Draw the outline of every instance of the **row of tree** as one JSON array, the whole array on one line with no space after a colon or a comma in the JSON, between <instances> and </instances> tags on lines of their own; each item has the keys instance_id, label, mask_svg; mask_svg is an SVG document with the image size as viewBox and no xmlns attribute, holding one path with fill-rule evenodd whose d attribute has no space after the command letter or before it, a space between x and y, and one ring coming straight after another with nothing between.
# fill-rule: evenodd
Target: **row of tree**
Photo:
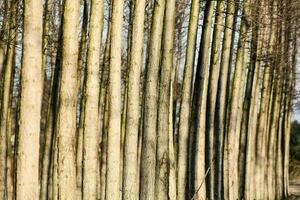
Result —
<instances>
[{"instance_id":1,"label":"row of tree","mask_svg":"<svg viewBox=\"0 0 300 200\"><path fill-rule=\"evenodd\" d=\"M226 199L281 199L288 197L288 184L289 146L291 127L291 117L295 85L295 71L297 50L299 41L300 4L298 0L119 0L8 0L0 2L0 110L0 199L7 200L58 200L96 200L139 199L143 200Z\"/></svg>"}]
</instances>

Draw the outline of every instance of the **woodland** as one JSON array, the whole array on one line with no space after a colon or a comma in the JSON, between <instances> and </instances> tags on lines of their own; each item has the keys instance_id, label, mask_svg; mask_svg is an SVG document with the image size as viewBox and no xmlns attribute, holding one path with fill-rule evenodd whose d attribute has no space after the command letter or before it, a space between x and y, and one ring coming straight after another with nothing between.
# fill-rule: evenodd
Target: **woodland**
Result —
<instances>
[{"instance_id":1,"label":"woodland","mask_svg":"<svg viewBox=\"0 0 300 200\"><path fill-rule=\"evenodd\" d=\"M291 121L297 95L296 87L300 38L300 0L0 0L0 200L207 200L223 199L230 200L272 200L289 198L289 171L290 157L295 160L299 159L300 141L299 136L300 124Z\"/></svg>"}]
</instances>

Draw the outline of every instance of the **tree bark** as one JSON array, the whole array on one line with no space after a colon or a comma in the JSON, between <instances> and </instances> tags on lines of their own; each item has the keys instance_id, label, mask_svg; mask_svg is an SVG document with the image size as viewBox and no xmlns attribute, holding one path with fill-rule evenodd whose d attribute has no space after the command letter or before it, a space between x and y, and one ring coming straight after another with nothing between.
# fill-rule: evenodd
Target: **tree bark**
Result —
<instances>
[{"instance_id":1,"label":"tree bark","mask_svg":"<svg viewBox=\"0 0 300 200\"><path fill-rule=\"evenodd\" d=\"M217 169L215 160L216 158L216 149L218 148L216 144L215 133L216 124L215 123L215 113L218 83L220 68L220 63L221 43L223 27L224 26L223 13L225 8L224 1L222 0L217 2L217 6L213 36L211 53L210 64L210 70L208 84L207 109L206 138L207 136L206 151L207 159L206 163L207 167L205 168L211 167L210 171L208 175L207 184L207 190L209 199L213 199L218 198L217 192L216 183L219 179L216 179L217 172L216 171Z\"/></svg>"},{"instance_id":2,"label":"tree bark","mask_svg":"<svg viewBox=\"0 0 300 200\"><path fill-rule=\"evenodd\" d=\"M156 141L157 133L156 129L157 125L157 96L158 76L160 60L161 46L162 35L164 14L165 8L165 0L159 0L154 2L154 6L152 24L149 44L148 57L148 63L146 67L145 89L144 104L144 111L142 143L141 162L141 170L140 174L141 180L140 187L141 185L140 196L140 200L155 200L155 191L156 163Z\"/></svg>"},{"instance_id":3,"label":"tree bark","mask_svg":"<svg viewBox=\"0 0 300 200\"><path fill-rule=\"evenodd\" d=\"M86 75L85 96L85 115L83 131L84 132L83 139L83 200L97 200L97 179L99 168L98 163L99 137L99 115L98 111L100 86L99 81L99 69L100 65L99 61L100 53L100 49L102 36L103 20L104 9L103 8L103 0L91 0L91 13L90 24L89 39L87 61L87 71Z\"/></svg>"},{"instance_id":4,"label":"tree bark","mask_svg":"<svg viewBox=\"0 0 300 200\"><path fill-rule=\"evenodd\" d=\"M108 121L108 133L107 156L106 181L106 199L115 200L120 199L120 181L120 157L121 125L121 47L122 37L120 29L122 29L123 11L123 0L113 1L112 8L111 39L110 46L111 44L110 55L110 62L109 85L109 92Z\"/></svg>"},{"instance_id":5,"label":"tree bark","mask_svg":"<svg viewBox=\"0 0 300 200\"><path fill-rule=\"evenodd\" d=\"M133 21L132 28L131 46L129 68L127 91L127 105L126 122L126 126L124 152L123 191L123 200L130 200L139 199L138 193L139 189L139 185L136 182L138 175L138 140L140 113L140 79L141 69L143 58L143 49L144 20L145 0L134 0L134 9L132 23Z\"/></svg>"},{"instance_id":6,"label":"tree bark","mask_svg":"<svg viewBox=\"0 0 300 200\"><path fill-rule=\"evenodd\" d=\"M185 61L183 80L182 87L182 93L180 110L179 119L179 130L178 151L178 155L177 162L178 166L177 173L177 182L178 200L183 200L188 198L188 161L189 155L188 151L189 145L189 132L191 105L192 87L194 67L195 53L196 47L197 31L199 18L200 6L200 0L193 0L192 3L190 12L189 25L188 31L186 52Z\"/></svg>"},{"instance_id":7,"label":"tree bark","mask_svg":"<svg viewBox=\"0 0 300 200\"><path fill-rule=\"evenodd\" d=\"M80 6L80 1L78 0L74 1L66 0L64 4L63 29L62 50L62 69L58 112L57 123L58 167L58 193L59 199L66 200L76 199L76 178L75 155L76 114L77 86L77 77L78 55L78 33Z\"/></svg>"},{"instance_id":8,"label":"tree bark","mask_svg":"<svg viewBox=\"0 0 300 200\"><path fill-rule=\"evenodd\" d=\"M17 173L17 183L16 200L30 200L39 198L39 142L41 109L42 93L42 46L43 10L41 1L26 0L24 3L24 21L23 46L21 90L20 109L20 120L18 140Z\"/></svg>"},{"instance_id":9,"label":"tree bark","mask_svg":"<svg viewBox=\"0 0 300 200\"><path fill-rule=\"evenodd\" d=\"M156 165L155 188L155 199L160 200L165 200L169 199L169 177L170 173L169 140L169 114L170 100L170 90L171 78L173 63L174 38L175 12L175 0L168 0L166 3L163 30L162 55L159 89L158 113L157 126L157 140Z\"/></svg>"},{"instance_id":10,"label":"tree bark","mask_svg":"<svg viewBox=\"0 0 300 200\"><path fill-rule=\"evenodd\" d=\"M211 39L213 12L215 8L216 2L212 1L208 1L205 8L204 19L199 53L196 73L195 78L193 99L192 110L192 129L191 129L193 136L191 144L192 144L191 154L193 157L191 161L190 178L192 182L192 186L191 190L194 199L207 199L206 188L206 171L211 170L214 166L205 167L205 139L206 117L206 108L208 87L209 67L209 51L210 47Z\"/></svg>"}]
</instances>

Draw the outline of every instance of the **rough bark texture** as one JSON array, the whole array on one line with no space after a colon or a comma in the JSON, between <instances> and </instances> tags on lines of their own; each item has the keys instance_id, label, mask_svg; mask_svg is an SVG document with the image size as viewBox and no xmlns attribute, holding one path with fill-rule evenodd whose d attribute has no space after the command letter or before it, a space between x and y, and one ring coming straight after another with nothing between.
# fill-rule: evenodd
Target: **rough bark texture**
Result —
<instances>
[{"instance_id":1,"label":"rough bark texture","mask_svg":"<svg viewBox=\"0 0 300 200\"><path fill-rule=\"evenodd\" d=\"M145 0L136 0L134 3L134 8L132 30L130 61L128 79L128 86L126 126L125 138L124 155L123 194L123 200L139 200L139 186L136 182L139 174L138 171L138 139L140 116L140 78L142 62L143 54L143 44L145 4Z\"/></svg>"},{"instance_id":2,"label":"rough bark texture","mask_svg":"<svg viewBox=\"0 0 300 200\"><path fill-rule=\"evenodd\" d=\"M42 22L43 10L41 1L27 0L24 3L24 20L23 47L22 70L20 109L20 120L18 140L17 172L17 183L16 200L30 200L39 198L39 145L40 123L40 118L42 95L42 30L43 24Z\"/></svg>"},{"instance_id":3,"label":"rough bark texture","mask_svg":"<svg viewBox=\"0 0 300 200\"><path fill-rule=\"evenodd\" d=\"M121 47L122 37L120 29L122 27L123 13L123 0L115 0L112 5L112 16L110 44L111 45L110 54L110 63L109 84L109 88L108 93L110 97L109 99L108 112L108 132L107 155L106 182L106 199L115 200L120 199L120 190L119 186L120 176L120 161L121 119Z\"/></svg>"},{"instance_id":4,"label":"rough bark texture","mask_svg":"<svg viewBox=\"0 0 300 200\"><path fill-rule=\"evenodd\" d=\"M58 193L59 199L66 200L76 199L76 178L75 155L76 114L77 84L78 49L79 46L78 41L78 31L80 7L80 1L78 0L74 1L66 0L64 4L63 26L62 47L62 66L61 79L59 103L57 123L58 163Z\"/></svg>"},{"instance_id":5,"label":"rough bark texture","mask_svg":"<svg viewBox=\"0 0 300 200\"><path fill-rule=\"evenodd\" d=\"M190 111L192 91L192 87L194 67L194 61L196 44L197 34L197 30L199 18L200 6L200 0L192 0L191 11L189 22L187 45L185 63L184 70L184 74L182 86L182 95L179 120L179 128L178 153L177 163L178 161L177 181L178 199L183 200L187 198L188 188L188 157L189 139Z\"/></svg>"},{"instance_id":6,"label":"rough bark texture","mask_svg":"<svg viewBox=\"0 0 300 200\"><path fill-rule=\"evenodd\" d=\"M206 163L207 167L206 168L210 167L210 171L208 175L207 182L207 190L209 199L213 199L218 198L217 192L215 187L218 180L216 175L219 174L215 171L217 170L215 159L216 161L216 149L218 148L215 137L215 127L216 129L215 120L215 113L218 83L220 68L221 41L222 37L223 25L224 27L223 13L225 8L224 1L218 1L217 6L214 29L213 36L211 53L210 64L210 69L208 85L207 106L207 111L206 136L207 140L206 147L206 151L207 159Z\"/></svg>"},{"instance_id":7,"label":"rough bark texture","mask_svg":"<svg viewBox=\"0 0 300 200\"><path fill-rule=\"evenodd\" d=\"M155 188L155 199L160 200L165 200L169 199L169 171L170 167L169 146L169 114L170 100L170 90L171 78L173 63L174 34L175 16L175 0L170 0L166 2L164 22L163 31L162 54L161 69L160 76L159 91L157 132L157 147L156 158L157 160L156 165Z\"/></svg>"},{"instance_id":8,"label":"rough bark texture","mask_svg":"<svg viewBox=\"0 0 300 200\"><path fill-rule=\"evenodd\" d=\"M156 140L157 134L156 130L157 118L157 96L158 76L160 60L161 45L163 25L163 21L165 8L165 0L159 0L155 1L153 13L153 18L151 27L151 31L149 44L148 63L146 67L145 89L144 106L143 127L141 161L141 180L140 187L141 185L140 196L140 200L154 200L155 198L154 194L155 180L156 175L155 171L156 165Z\"/></svg>"},{"instance_id":9,"label":"rough bark texture","mask_svg":"<svg viewBox=\"0 0 300 200\"><path fill-rule=\"evenodd\" d=\"M211 40L212 24L213 16L213 12L215 8L216 2L212 1L208 1L205 8L203 29L200 43L200 47L197 66L196 74L195 78L193 99L192 112L192 117L193 125L192 129L193 137L191 142L192 146L193 157L191 163L190 179L193 183L191 189L193 198L198 200L207 198L206 191L206 173L208 169L210 171L213 166L205 167L205 147L205 139L206 117L206 108L208 87L209 67L209 52Z\"/></svg>"},{"instance_id":10,"label":"rough bark texture","mask_svg":"<svg viewBox=\"0 0 300 200\"><path fill-rule=\"evenodd\" d=\"M87 78L85 88L85 112L83 143L83 200L97 200L97 180L99 168L98 164L98 160L99 154L98 155L99 145L99 115L98 111L100 86L99 79L99 71L100 64L99 60L100 54L100 50L103 22L103 0L91 0L91 14L90 23L89 40L87 60L87 72L86 74Z\"/></svg>"}]
</instances>

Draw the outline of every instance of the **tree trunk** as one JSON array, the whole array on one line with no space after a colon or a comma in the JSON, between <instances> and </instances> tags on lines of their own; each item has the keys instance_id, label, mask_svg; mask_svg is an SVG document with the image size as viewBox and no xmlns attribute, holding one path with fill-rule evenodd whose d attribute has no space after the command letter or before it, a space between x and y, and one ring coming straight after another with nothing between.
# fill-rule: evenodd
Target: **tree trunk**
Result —
<instances>
[{"instance_id":1,"label":"tree trunk","mask_svg":"<svg viewBox=\"0 0 300 200\"><path fill-rule=\"evenodd\" d=\"M76 178L75 155L76 114L77 86L77 77L78 55L78 29L79 23L78 23L80 11L80 1L78 0L74 1L66 0L64 4L63 29L62 64L62 68L59 103L57 123L58 155L58 193L59 199L63 200L76 199Z\"/></svg>"},{"instance_id":2,"label":"tree trunk","mask_svg":"<svg viewBox=\"0 0 300 200\"><path fill-rule=\"evenodd\" d=\"M229 195L223 198L234 199L238 199L239 197L238 167L238 161L239 143L240 133L238 129L240 121L239 119L239 115L241 111L239 104L239 100L243 95L243 82L245 69L243 61L245 54L245 48L248 35L247 33L249 28L248 20L249 14L249 1L245 0L243 7L243 13L240 31L240 38L238 44L238 48L236 58L235 69L233 77L231 91L229 99L228 120L228 127L227 134L225 138L224 161L224 176L228 176L226 178L227 182L224 181L224 193Z\"/></svg>"},{"instance_id":3,"label":"tree trunk","mask_svg":"<svg viewBox=\"0 0 300 200\"><path fill-rule=\"evenodd\" d=\"M195 54L197 34L198 25L200 8L200 0L193 0L192 3L190 12L189 25L188 31L186 52L182 90L181 104L179 118L179 130L178 151L178 155L177 162L178 166L177 173L177 182L178 200L185 200L188 196L188 161L189 155L188 151L189 145L189 139L190 111L192 91L192 87L194 67Z\"/></svg>"},{"instance_id":4,"label":"tree trunk","mask_svg":"<svg viewBox=\"0 0 300 200\"><path fill-rule=\"evenodd\" d=\"M143 41L144 28L145 0L134 0L134 10L132 22L132 29L131 46L129 68L128 70L127 101L126 126L124 152L123 191L123 200L138 200L139 198L138 194L139 186L136 182L138 175L138 135L139 131L140 109L140 79L141 69L143 58Z\"/></svg>"},{"instance_id":5,"label":"tree trunk","mask_svg":"<svg viewBox=\"0 0 300 200\"><path fill-rule=\"evenodd\" d=\"M173 63L174 35L175 15L175 0L170 0L166 2L166 4L163 29L162 56L160 77L159 90L158 112L157 127L157 140L156 165L155 188L155 199L160 200L165 200L169 199L169 171L170 167L169 146L169 114L170 100L170 90L171 78Z\"/></svg>"},{"instance_id":6,"label":"tree trunk","mask_svg":"<svg viewBox=\"0 0 300 200\"><path fill-rule=\"evenodd\" d=\"M215 154L218 147L216 144L215 133L215 126L216 128L215 119L215 113L217 93L218 85L218 81L220 69L220 62L221 45L222 33L224 24L223 15L225 7L223 0L217 2L217 7L215 21L213 36L211 53L210 64L210 71L208 84L207 109L206 137L207 137L206 149L207 161L206 163L207 167L205 168L211 168L208 175L207 184L207 190L209 199L213 199L218 198L217 188L216 187L218 179L216 179L217 172L216 171L217 169L215 159L216 159Z\"/></svg>"},{"instance_id":7,"label":"tree trunk","mask_svg":"<svg viewBox=\"0 0 300 200\"><path fill-rule=\"evenodd\" d=\"M226 180L226 173L223 169L223 162L224 154L223 156L224 148L224 139L226 127L226 115L228 94L227 91L230 79L229 79L231 68L230 62L231 58L232 51L234 43L234 37L235 35L233 31L235 27L237 16L237 9L238 5L232 0L228 0L227 4L224 35L223 38L223 43L221 55L221 61L220 66L221 66L218 83L218 87L216 103L216 125L217 123L216 130L216 146L219 146L216 150L217 159L216 160L216 179L219 181L216 181L217 185L216 184L217 194L218 194L217 198L223 198L223 185Z\"/></svg>"},{"instance_id":8,"label":"tree trunk","mask_svg":"<svg viewBox=\"0 0 300 200\"><path fill-rule=\"evenodd\" d=\"M120 199L120 181L120 152L121 130L121 47L122 37L120 29L122 29L123 11L123 0L113 1L112 8L111 39L110 46L111 44L110 55L110 62L109 85L109 92L108 121L108 136L107 153L106 188L106 199L115 200Z\"/></svg>"},{"instance_id":9,"label":"tree trunk","mask_svg":"<svg viewBox=\"0 0 300 200\"><path fill-rule=\"evenodd\" d=\"M209 50L210 48L213 17L213 12L215 8L216 2L212 1L208 1L205 8L203 27L200 45L200 47L197 68L195 79L192 109L192 131L193 137L191 141L192 146L192 150L191 155L193 155L191 162L190 176L190 180L193 182L191 190L194 199L207 199L206 190L206 174L205 176L207 170L213 170L213 166L208 166L208 168L205 167L205 139L206 117L206 108L208 87L209 67Z\"/></svg>"},{"instance_id":10,"label":"tree trunk","mask_svg":"<svg viewBox=\"0 0 300 200\"><path fill-rule=\"evenodd\" d=\"M98 111L100 86L99 81L99 70L100 64L99 62L103 23L103 0L91 0L91 16L90 21L89 42L88 46L87 67L86 79L85 92L85 116L84 122L83 149L83 200L97 200L97 178L99 169L98 165L98 161L99 139L99 115Z\"/></svg>"},{"instance_id":11,"label":"tree trunk","mask_svg":"<svg viewBox=\"0 0 300 200\"><path fill-rule=\"evenodd\" d=\"M39 142L41 109L42 93L42 72L43 74L42 65L42 29L43 9L41 1L26 0L24 3L24 20L23 47L22 70L20 109L20 120L18 140L17 173L17 183L16 200L30 200L39 198Z\"/></svg>"},{"instance_id":12,"label":"tree trunk","mask_svg":"<svg viewBox=\"0 0 300 200\"><path fill-rule=\"evenodd\" d=\"M155 193L156 162L156 140L157 134L156 130L157 124L157 98L158 76L160 60L161 46L162 35L164 14L165 8L165 0L157 0L154 5L152 24L149 44L148 59L148 63L146 67L145 91L144 102L144 111L142 143L141 162L141 170L140 174L141 180L140 200L155 200L154 192Z\"/></svg>"}]
</instances>

